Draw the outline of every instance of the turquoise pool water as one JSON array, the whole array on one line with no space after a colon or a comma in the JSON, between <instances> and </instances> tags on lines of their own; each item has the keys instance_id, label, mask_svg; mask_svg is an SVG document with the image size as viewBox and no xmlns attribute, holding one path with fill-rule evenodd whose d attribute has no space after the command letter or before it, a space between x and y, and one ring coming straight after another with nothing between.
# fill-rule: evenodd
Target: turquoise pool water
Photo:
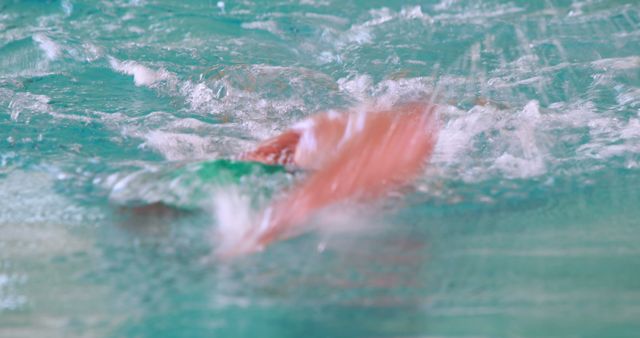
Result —
<instances>
[{"instance_id":1,"label":"turquoise pool water","mask_svg":"<svg viewBox=\"0 0 640 338\"><path fill-rule=\"evenodd\" d=\"M640 5L632 0L471 1L339 1L329 0L271 1L155 0L75 1L0 0L0 337L638 337L640 325ZM199 211L131 212L126 206L132 198L189 196L186 188L148 190L123 179L135 172L165 170L187 162L233 156L312 112L376 103L390 104L434 95L443 129L429 168L407 193L318 220L327 230L279 243L260 253L227 261L212 259L219 225L249 216L266 197L249 200L288 185L287 178L259 178L211 193L211 200L199 199Z\"/></svg>"}]
</instances>

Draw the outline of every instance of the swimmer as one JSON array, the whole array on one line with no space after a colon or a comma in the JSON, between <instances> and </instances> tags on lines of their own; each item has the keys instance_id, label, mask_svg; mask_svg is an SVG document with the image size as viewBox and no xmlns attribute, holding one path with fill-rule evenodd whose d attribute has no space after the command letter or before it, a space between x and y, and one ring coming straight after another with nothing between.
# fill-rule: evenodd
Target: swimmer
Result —
<instances>
[{"instance_id":1,"label":"swimmer","mask_svg":"<svg viewBox=\"0 0 640 338\"><path fill-rule=\"evenodd\" d=\"M266 164L291 166L309 171L308 177L272 203L263 212L260 223L248 233L240 251L259 250L272 242L299 234L302 230L299 226L320 210L334 204L349 201L364 201L378 198L393 190L408 184L420 175L434 148L437 136L435 106L427 103L410 103L387 109L375 111L358 111L342 114L334 112L319 114L302 121L283 133L262 143L255 149L242 155L241 160L261 162Z\"/></svg>"},{"instance_id":2,"label":"swimmer","mask_svg":"<svg viewBox=\"0 0 640 338\"><path fill-rule=\"evenodd\" d=\"M352 201L359 202L379 198L392 191L407 185L419 176L431 155L436 141L437 133L435 106L427 103L410 103L386 109L357 110L343 113L332 112L317 114L294 125L288 130L259 144L256 148L233 159L221 159L183 164L159 170L135 172L115 180L110 196L111 202L133 208L134 212L144 214L164 209L194 210L206 199L211 191L203 186L223 186L237 183L245 176L268 176L296 169L306 172L306 176L295 186L274 198L272 203L259 214L259 220L244 229L233 228L234 234L220 232L220 255L229 256L259 250L273 242L305 232L304 223L321 210L336 204ZM182 184L186 188L180 194L168 193Z\"/></svg>"}]
</instances>

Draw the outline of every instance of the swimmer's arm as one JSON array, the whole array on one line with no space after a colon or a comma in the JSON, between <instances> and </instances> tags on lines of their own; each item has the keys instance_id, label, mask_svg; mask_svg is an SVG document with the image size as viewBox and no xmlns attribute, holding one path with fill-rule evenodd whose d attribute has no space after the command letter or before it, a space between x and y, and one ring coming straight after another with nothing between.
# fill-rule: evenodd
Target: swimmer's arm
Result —
<instances>
[{"instance_id":1,"label":"swimmer's arm","mask_svg":"<svg viewBox=\"0 0 640 338\"><path fill-rule=\"evenodd\" d=\"M261 163L273 165L289 165L293 164L295 152L301 135L299 131L293 130L288 130L279 135L262 142L257 148L245 153L240 156L241 160L261 162Z\"/></svg>"}]
</instances>

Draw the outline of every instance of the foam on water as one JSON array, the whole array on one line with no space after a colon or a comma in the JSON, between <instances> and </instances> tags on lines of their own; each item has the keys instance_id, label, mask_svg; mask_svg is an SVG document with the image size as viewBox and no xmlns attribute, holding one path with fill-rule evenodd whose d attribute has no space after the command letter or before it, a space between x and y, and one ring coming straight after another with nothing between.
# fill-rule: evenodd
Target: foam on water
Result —
<instances>
[{"instance_id":1,"label":"foam on water","mask_svg":"<svg viewBox=\"0 0 640 338\"><path fill-rule=\"evenodd\" d=\"M185 133L178 133L159 131L155 130L144 135L145 141L140 147L149 147L159 152L168 160L172 161L190 159L198 159L215 158L217 154L215 151L215 145L214 140L196 135Z\"/></svg>"},{"instance_id":2,"label":"foam on water","mask_svg":"<svg viewBox=\"0 0 640 338\"><path fill-rule=\"evenodd\" d=\"M111 130L117 131L123 137L136 139L141 141L137 148L151 150L160 154L167 160L172 161L195 159L207 159L216 158L222 155L228 156L235 153L238 149L243 147L244 142L233 137L233 133L229 131L222 125L208 123L196 118L178 118L168 112L153 112L139 117L133 118L120 114L109 114L96 112L92 121L101 123Z\"/></svg>"},{"instance_id":3,"label":"foam on water","mask_svg":"<svg viewBox=\"0 0 640 338\"><path fill-rule=\"evenodd\" d=\"M163 69L155 70L133 61L120 61L112 57L109 58L109 63L113 69L124 74L134 76L134 82L136 86L151 86L159 82L175 78L175 75Z\"/></svg>"},{"instance_id":4,"label":"foam on water","mask_svg":"<svg viewBox=\"0 0 640 338\"><path fill-rule=\"evenodd\" d=\"M216 92L215 92L204 83L194 84L190 82L186 82L182 87L181 91L185 94L192 110L208 111L213 113L217 112L215 108L218 103L218 99L221 98L221 93L224 88L221 85Z\"/></svg>"},{"instance_id":5,"label":"foam on water","mask_svg":"<svg viewBox=\"0 0 640 338\"><path fill-rule=\"evenodd\" d=\"M282 35L282 31L278 28L277 22L269 20L267 21L261 21L242 23L242 28L247 29L264 30L271 33L275 35Z\"/></svg>"},{"instance_id":6,"label":"foam on water","mask_svg":"<svg viewBox=\"0 0 640 338\"><path fill-rule=\"evenodd\" d=\"M640 127L640 123L637 118L633 118L626 122L620 121L614 118L595 118L588 123L590 130L591 142L581 145L578 149L578 154L591 158L599 160L607 160L612 157L633 156L629 159L635 163L634 156L640 154L640 133L638 127Z\"/></svg>"},{"instance_id":7,"label":"foam on water","mask_svg":"<svg viewBox=\"0 0 640 338\"><path fill-rule=\"evenodd\" d=\"M443 125L432 161L433 164L444 170L443 174L456 176L461 174L467 180L484 180L495 176L497 171L501 175L520 178L540 176L547 172L548 153L540 142L540 138L544 139L546 122L559 118L554 115L542 117L538 101L530 101L516 114L490 105L474 107L466 111L447 105L441 105L439 110ZM362 75L352 78L341 78L337 82L341 91L356 101L379 107L391 107L398 102L426 97L434 90L429 78L413 78L394 80L384 80L375 84L368 75ZM496 134L493 139L485 140L487 144L481 149L474 139L489 134ZM482 155L476 153L482 149Z\"/></svg>"},{"instance_id":8,"label":"foam on water","mask_svg":"<svg viewBox=\"0 0 640 338\"><path fill-rule=\"evenodd\" d=\"M62 53L62 48L56 43L44 34L38 34L33 35L33 40L38 43L39 46L45 54L48 60L54 60L60 57Z\"/></svg>"},{"instance_id":9,"label":"foam on water","mask_svg":"<svg viewBox=\"0 0 640 338\"><path fill-rule=\"evenodd\" d=\"M372 85L372 81L371 77L365 74L361 74L350 78L344 78L338 79L337 83L341 91L347 94L358 101L362 102L370 98L370 92Z\"/></svg>"},{"instance_id":10,"label":"foam on water","mask_svg":"<svg viewBox=\"0 0 640 338\"><path fill-rule=\"evenodd\" d=\"M373 9L369 11L370 19L360 23L352 24L350 28L344 32L337 32L334 28L328 27L325 30L325 37L331 37L333 43L339 50L349 46L351 48L353 44L361 45L370 44L373 40L375 36L375 28L394 20L419 20L424 24L430 24L433 20L427 15L423 14L421 6L414 6L410 7L403 7L400 12L395 12L387 7L383 7L378 9Z\"/></svg>"},{"instance_id":11,"label":"foam on water","mask_svg":"<svg viewBox=\"0 0 640 338\"><path fill-rule=\"evenodd\" d=\"M538 115L526 113L539 110L538 104L532 109L531 103L524 107L522 113L510 117L518 127L517 132L508 132L496 127L512 128L513 124L496 124L496 117L507 114L490 107L474 107L466 113L446 108L458 117L443 113L445 128L439 142L434 161L459 172L472 172L475 178L490 177L496 170L510 177L525 177L538 176L547 172L547 165L543 159L547 156L532 139L533 134L547 134L545 130L551 121L568 122L575 128L588 127L586 119L565 119L563 114L548 114L544 118ZM230 76L223 78L215 91L205 82L184 81L175 94L183 96L193 110L212 112L234 109L240 105L252 115L256 112L273 109L280 112L289 110L298 104L285 98L281 103L266 101L250 91L236 88L243 85ZM340 93L355 102L367 102L374 98L378 106L390 106L395 102L422 97L433 91L432 78L427 77L388 79L375 83L369 75L363 74L338 79L335 83ZM174 125L179 122L173 121L158 129L138 130L129 123L124 124L124 134L140 138L143 142L141 146L156 150L169 160L179 160L191 158L212 158L220 154L213 144L215 138L174 132L185 127ZM493 159L483 159L481 167L470 168L455 160L458 155L463 162L466 154L475 147L470 140L484 133L496 131L511 139L500 153L497 148ZM178 83L177 76L163 69L155 70L133 61L120 61L110 57L109 63L115 70L133 76L135 84L157 88L157 82L170 80ZM50 98L43 96L29 96L28 102L21 103L21 93L11 103L13 120L18 119L21 111L27 109L47 112L58 118L75 118L71 115L55 113L46 105ZM594 152L602 152L599 156L606 158L636 151L634 145L625 146L617 145L607 150L593 150L599 147L597 126L592 125L595 140L579 149L580 153L593 157ZM258 139L272 135L273 125L267 120L244 120L240 129ZM628 106L634 102L634 90L630 90L618 95L619 104ZM291 72L294 68L258 68L250 72L260 74ZM457 80L443 78L439 80L445 87L447 83L455 84ZM78 121L89 122L91 118L77 116ZM630 59L625 61L625 68L635 61ZM622 131L626 127L612 127L613 130ZM485 173L478 176L477 169ZM303 88L293 87L296 92ZM488 119L479 123L478 119ZM470 166L475 161L467 161ZM632 123L627 129L634 128ZM608 67L616 69L622 66ZM292 79L289 85L296 83ZM506 149L512 147L520 150ZM538 121L546 122L538 125Z\"/></svg>"},{"instance_id":12,"label":"foam on water","mask_svg":"<svg viewBox=\"0 0 640 338\"><path fill-rule=\"evenodd\" d=\"M18 120L23 112L38 113L50 113L51 109L49 105L50 98L44 95L36 95L29 93L14 92L10 90L0 88L0 104L8 108L11 120L16 121ZM23 117L28 120L29 116Z\"/></svg>"},{"instance_id":13,"label":"foam on water","mask_svg":"<svg viewBox=\"0 0 640 338\"><path fill-rule=\"evenodd\" d=\"M592 62L593 67L600 70L607 70L611 69L618 70L626 70L640 68L640 56L629 56L631 57L615 58L609 58L597 60Z\"/></svg>"},{"instance_id":14,"label":"foam on water","mask_svg":"<svg viewBox=\"0 0 640 338\"><path fill-rule=\"evenodd\" d=\"M96 120L89 116L73 114L65 114L56 112L50 105L51 98L45 95L35 94L27 92L17 92L7 89L0 88L0 106L6 107L12 121L29 123L32 117L44 114L48 115L57 119L62 119L73 120L88 123Z\"/></svg>"}]
</instances>

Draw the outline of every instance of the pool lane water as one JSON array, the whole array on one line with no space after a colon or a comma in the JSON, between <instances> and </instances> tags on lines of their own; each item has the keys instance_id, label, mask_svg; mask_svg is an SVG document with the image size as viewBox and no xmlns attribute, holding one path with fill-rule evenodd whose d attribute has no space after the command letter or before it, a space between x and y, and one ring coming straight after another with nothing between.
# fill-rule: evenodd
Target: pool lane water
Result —
<instances>
[{"instance_id":1,"label":"pool lane water","mask_svg":"<svg viewBox=\"0 0 640 338\"><path fill-rule=\"evenodd\" d=\"M511 1L499 0L385 1L167 1L163 0L61 1L0 0L0 337L630 337L637 337L640 313L639 185L640 141L640 9L633 0ZM256 175L231 187L210 189L211 201L200 200L197 210L154 209L136 212L125 207L150 191L169 201L189 189L154 189L121 179L139 172L164 172L189 163L233 156L314 112L374 105L385 106L430 96L438 105L442 129L429 169L401 196L394 195L370 205L339 206L312 220L323 229L270 247L266 251L228 261L214 259L220 222L250 218L268 198L263 191L281 191L299 177Z\"/></svg>"}]
</instances>

